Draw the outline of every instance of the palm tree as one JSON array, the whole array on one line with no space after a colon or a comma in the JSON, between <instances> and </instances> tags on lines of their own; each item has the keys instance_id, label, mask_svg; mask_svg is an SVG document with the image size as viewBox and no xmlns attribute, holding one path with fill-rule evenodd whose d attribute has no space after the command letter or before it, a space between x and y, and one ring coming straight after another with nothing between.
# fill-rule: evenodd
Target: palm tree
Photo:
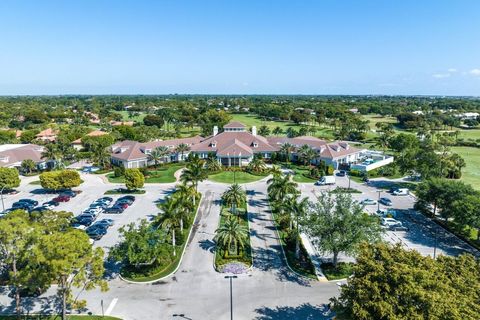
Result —
<instances>
[{"instance_id":1,"label":"palm tree","mask_svg":"<svg viewBox=\"0 0 480 320\"><path fill-rule=\"evenodd\" d=\"M205 165L205 169L210 172L215 172L220 171L222 170L222 166L220 162L219 163L215 157L210 157L206 160Z\"/></svg>"},{"instance_id":2,"label":"palm tree","mask_svg":"<svg viewBox=\"0 0 480 320\"><path fill-rule=\"evenodd\" d=\"M60 152L55 144L49 144L45 145L45 148L41 155L43 159L47 159L49 161L54 161L54 167L58 167L61 166L61 152Z\"/></svg>"},{"instance_id":3,"label":"palm tree","mask_svg":"<svg viewBox=\"0 0 480 320\"><path fill-rule=\"evenodd\" d=\"M180 198L186 199L188 204L193 204L195 204L195 200L196 194L195 189L191 186L189 186L185 184L180 184L176 186L176 193L174 194L178 194ZM192 202L190 203L190 199Z\"/></svg>"},{"instance_id":4,"label":"palm tree","mask_svg":"<svg viewBox=\"0 0 480 320\"><path fill-rule=\"evenodd\" d=\"M307 196L301 200L299 202L296 197L290 197L287 202L287 207L291 215L295 218L296 232L296 243L295 252L297 259L300 254L300 246L299 242L300 234L300 230L299 219L306 214L307 209L309 204ZM290 222L290 229L293 229L293 220L291 217Z\"/></svg>"},{"instance_id":5,"label":"palm tree","mask_svg":"<svg viewBox=\"0 0 480 320\"><path fill-rule=\"evenodd\" d=\"M278 136L279 135L283 134L283 129L278 126L274 128L272 132L273 134Z\"/></svg>"},{"instance_id":6,"label":"palm tree","mask_svg":"<svg viewBox=\"0 0 480 320\"><path fill-rule=\"evenodd\" d=\"M26 171L29 175L36 167L36 166L35 162L31 159L26 159L21 162L21 166L22 170Z\"/></svg>"},{"instance_id":7,"label":"palm tree","mask_svg":"<svg viewBox=\"0 0 480 320\"><path fill-rule=\"evenodd\" d=\"M177 201L171 197L168 197L160 206L161 211L162 209L163 214L161 217L161 226L167 230L167 232L171 232L172 236L173 255L176 256L175 228L181 224L181 220L180 215L178 211L179 206Z\"/></svg>"},{"instance_id":8,"label":"palm tree","mask_svg":"<svg viewBox=\"0 0 480 320\"><path fill-rule=\"evenodd\" d=\"M209 176L203 166L203 161L199 159L197 155L189 156L189 161L186 166L185 170L182 173L180 179L184 184L191 183L195 190L196 195L198 192L198 183L206 179ZM194 204L195 206L195 201Z\"/></svg>"},{"instance_id":9,"label":"palm tree","mask_svg":"<svg viewBox=\"0 0 480 320\"><path fill-rule=\"evenodd\" d=\"M243 249L248 239L248 230L246 226L240 224L238 220L234 219L233 217L229 217L224 224L219 227L215 232L216 232L215 240L225 252L225 257L229 251L233 248L235 253L238 254L239 252L239 246Z\"/></svg>"},{"instance_id":10,"label":"palm tree","mask_svg":"<svg viewBox=\"0 0 480 320\"><path fill-rule=\"evenodd\" d=\"M222 196L222 200L225 204L230 205L232 210L231 210L233 214L237 215L237 207L243 205L245 202L246 195L244 190L241 188L239 184L233 184L224 192Z\"/></svg>"},{"instance_id":11,"label":"palm tree","mask_svg":"<svg viewBox=\"0 0 480 320\"><path fill-rule=\"evenodd\" d=\"M255 157L249 164L247 168L249 171L257 173L261 173L261 172L265 171L266 167L265 163L262 158L258 157Z\"/></svg>"},{"instance_id":12,"label":"palm tree","mask_svg":"<svg viewBox=\"0 0 480 320\"><path fill-rule=\"evenodd\" d=\"M154 149L155 152L156 150L159 154L160 156L161 161L162 159L165 164L167 156L169 156L171 152L167 146L160 146Z\"/></svg>"},{"instance_id":13,"label":"palm tree","mask_svg":"<svg viewBox=\"0 0 480 320\"><path fill-rule=\"evenodd\" d=\"M299 148L297 152L299 160L305 165L309 164L317 155L315 151L309 146L305 144Z\"/></svg>"},{"instance_id":14,"label":"palm tree","mask_svg":"<svg viewBox=\"0 0 480 320\"><path fill-rule=\"evenodd\" d=\"M274 177L277 176L281 176L282 172L280 166L274 165L270 168L270 172Z\"/></svg>"},{"instance_id":15,"label":"palm tree","mask_svg":"<svg viewBox=\"0 0 480 320\"><path fill-rule=\"evenodd\" d=\"M299 185L291 180L291 175L289 174L284 176L275 176L267 182L269 185L267 190L270 198L277 202L282 201L288 197L288 196L300 194L297 188Z\"/></svg>"},{"instance_id":16,"label":"palm tree","mask_svg":"<svg viewBox=\"0 0 480 320\"><path fill-rule=\"evenodd\" d=\"M153 161L154 163L154 167L157 168L158 164L160 161L162 157L162 156L158 150L154 148L148 156L149 161Z\"/></svg>"},{"instance_id":17,"label":"palm tree","mask_svg":"<svg viewBox=\"0 0 480 320\"><path fill-rule=\"evenodd\" d=\"M110 154L107 148L102 147L104 146L98 145L92 150L92 154L91 159L92 159L94 163L96 163L103 168L109 166L110 162Z\"/></svg>"},{"instance_id":18,"label":"palm tree","mask_svg":"<svg viewBox=\"0 0 480 320\"><path fill-rule=\"evenodd\" d=\"M282 153L286 156L286 162L288 163L290 159L290 155L294 150L294 146L291 144L287 142L281 146L280 151Z\"/></svg>"},{"instance_id":19,"label":"palm tree","mask_svg":"<svg viewBox=\"0 0 480 320\"><path fill-rule=\"evenodd\" d=\"M189 151L190 149L190 148L187 144L183 143L182 143L178 145L175 150L177 153L178 154L180 153L181 156L180 159L177 160L182 161L184 160L184 153Z\"/></svg>"}]
</instances>

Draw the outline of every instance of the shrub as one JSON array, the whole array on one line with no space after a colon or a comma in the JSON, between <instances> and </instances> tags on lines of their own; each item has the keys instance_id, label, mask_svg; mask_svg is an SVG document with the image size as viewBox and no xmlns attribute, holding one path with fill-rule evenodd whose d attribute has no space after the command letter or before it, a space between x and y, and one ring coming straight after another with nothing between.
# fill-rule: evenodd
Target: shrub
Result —
<instances>
[{"instance_id":1,"label":"shrub","mask_svg":"<svg viewBox=\"0 0 480 320\"><path fill-rule=\"evenodd\" d=\"M334 173L334 167L332 166L328 166L327 169L327 175L333 175Z\"/></svg>"},{"instance_id":2,"label":"shrub","mask_svg":"<svg viewBox=\"0 0 480 320\"><path fill-rule=\"evenodd\" d=\"M78 172L74 170L59 170L57 171L45 172L39 175L40 181L42 188L47 189L53 190L68 189L79 186L82 182L82 181Z\"/></svg>"},{"instance_id":3,"label":"shrub","mask_svg":"<svg viewBox=\"0 0 480 320\"><path fill-rule=\"evenodd\" d=\"M123 176L125 172L125 168L122 166L115 166L114 169L114 177L119 177Z\"/></svg>"}]
</instances>

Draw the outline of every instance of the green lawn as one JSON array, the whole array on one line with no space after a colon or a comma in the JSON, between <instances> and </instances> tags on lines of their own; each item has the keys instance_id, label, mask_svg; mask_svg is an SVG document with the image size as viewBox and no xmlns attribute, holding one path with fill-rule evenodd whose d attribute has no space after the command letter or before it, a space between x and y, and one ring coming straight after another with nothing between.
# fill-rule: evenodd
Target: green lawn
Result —
<instances>
[{"instance_id":1,"label":"green lawn","mask_svg":"<svg viewBox=\"0 0 480 320\"><path fill-rule=\"evenodd\" d=\"M184 164L170 164L172 165L159 166L158 169L154 169L150 170L148 175L145 180L145 183L172 183L176 181L176 179L174 175L176 171L184 167ZM124 183L124 176L116 177L114 176L114 172L106 175L107 178L110 183Z\"/></svg>"},{"instance_id":2,"label":"green lawn","mask_svg":"<svg viewBox=\"0 0 480 320\"><path fill-rule=\"evenodd\" d=\"M480 148L468 147L452 147L452 151L459 154L466 161L466 166L463 170L462 176L461 180L466 183L470 184L476 189L480 189Z\"/></svg>"},{"instance_id":3,"label":"green lawn","mask_svg":"<svg viewBox=\"0 0 480 320\"><path fill-rule=\"evenodd\" d=\"M277 121L265 120L261 118L256 115L250 114L232 114L232 121L238 121L244 124L249 127L256 126L258 131L259 127L263 125L267 126L271 131L278 126L285 132L289 127L298 131L302 126L289 121ZM317 131L315 135L327 139L334 139L333 132L331 129L315 125Z\"/></svg>"},{"instance_id":4,"label":"green lawn","mask_svg":"<svg viewBox=\"0 0 480 320\"><path fill-rule=\"evenodd\" d=\"M294 164L288 164L287 168L294 171L293 180L294 181L298 183L313 183L317 181L317 179L313 179L308 176L310 172L309 168L307 167Z\"/></svg>"},{"instance_id":5,"label":"green lawn","mask_svg":"<svg viewBox=\"0 0 480 320\"><path fill-rule=\"evenodd\" d=\"M222 171L222 172L210 175L209 175L208 179L215 182L233 184L234 182L234 175L235 177L235 182L240 184L253 182L262 179L269 174L259 175L254 175L246 172L240 171L236 172L230 171Z\"/></svg>"},{"instance_id":6,"label":"green lawn","mask_svg":"<svg viewBox=\"0 0 480 320\"><path fill-rule=\"evenodd\" d=\"M468 130L459 130L459 134L458 137L459 139L462 138L466 140L470 139L475 140L480 139L480 129L470 129Z\"/></svg>"},{"instance_id":7,"label":"green lawn","mask_svg":"<svg viewBox=\"0 0 480 320\"><path fill-rule=\"evenodd\" d=\"M334 265L330 263L325 263L321 265L322 270L328 280L333 280L344 279L350 276L353 272L353 268L354 264L353 263L349 263L339 262L336 269L332 266Z\"/></svg>"},{"instance_id":8,"label":"green lawn","mask_svg":"<svg viewBox=\"0 0 480 320\"><path fill-rule=\"evenodd\" d=\"M120 320L122 319L116 317L106 316L103 317L99 315L68 315L68 319L71 320ZM21 319L24 320L60 320L62 316L58 315L56 316L42 315L31 315L27 316L22 314ZM0 320L12 320L17 319L16 316L11 315L13 316L0 316Z\"/></svg>"},{"instance_id":9,"label":"green lawn","mask_svg":"<svg viewBox=\"0 0 480 320\"><path fill-rule=\"evenodd\" d=\"M125 121L143 122L143 119L146 115L146 113L140 112L132 112L136 115L134 117L130 117L128 111L118 111L115 113L118 113L122 115L122 120Z\"/></svg>"}]
</instances>

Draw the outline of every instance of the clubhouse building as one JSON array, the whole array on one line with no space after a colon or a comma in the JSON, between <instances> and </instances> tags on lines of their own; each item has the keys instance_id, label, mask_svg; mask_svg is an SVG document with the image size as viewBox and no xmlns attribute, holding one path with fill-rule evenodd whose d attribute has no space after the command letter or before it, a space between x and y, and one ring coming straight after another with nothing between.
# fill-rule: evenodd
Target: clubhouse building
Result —
<instances>
[{"instance_id":1,"label":"clubhouse building","mask_svg":"<svg viewBox=\"0 0 480 320\"><path fill-rule=\"evenodd\" d=\"M218 128L214 127L211 136L205 138L198 136L194 137L142 143L134 141L124 141L114 144L111 148L111 160L113 164L129 168L136 168L154 165L149 156L154 149L161 146L165 146L172 152L164 158L162 162L171 162L184 160L189 154L193 153L204 159L214 155L223 166L246 166L251 162L255 155L259 155L263 158L270 159L273 153L280 151L283 145L287 143L291 145L293 150L291 154L292 161L297 159L297 150L306 144L319 155L311 162L316 163L323 161L337 169L344 164L348 165L362 163L368 155L368 151L351 146L348 142L339 141L335 142L330 142L310 136L305 136L292 138L282 137L265 137L258 135L255 126L249 132L246 126L239 122L230 122L223 127L223 131L219 132ZM188 146L188 151L179 152L177 148L180 144Z\"/></svg>"}]
</instances>

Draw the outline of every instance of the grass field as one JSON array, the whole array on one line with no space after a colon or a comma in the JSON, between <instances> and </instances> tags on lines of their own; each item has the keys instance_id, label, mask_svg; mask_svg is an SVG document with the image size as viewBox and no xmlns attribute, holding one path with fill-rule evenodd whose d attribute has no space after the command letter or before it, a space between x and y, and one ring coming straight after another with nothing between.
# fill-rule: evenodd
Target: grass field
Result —
<instances>
[{"instance_id":1,"label":"grass field","mask_svg":"<svg viewBox=\"0 0 480 320\"><path fill-rule=\"evenodd\" d=\"M278 126L285 132L289 127L297 131L302 127L289 121L277 121L265 120L255 115L249 114L232 114L232 121L238 121L244 124L249 127L256 126L258 131L259 127L263 125L267 126L271 131ZM317 131L314 135L327 139L334 139L333 132L331 129L315 125Z\"/></svg>"},{"instance_id":2,"label":"grass field","mask_svg":"<svg viewBox=\"0 0 480 320\"><path fill-rule=\"evenodd\" d=\"M222 172L210 175L209 175L208 179L215 182L225 183L232 184L234 183L234 174L235 176L235 182L240 184L253 182L264 178L267 175L253 175L249 173L240 171L235 173L231 171L222 171Z\"/></svg>"},{"instance_id":3,"label":"grass field","mask_svg":"<svg viewBox=\"0 0 480 320\"><path fill-rule=\"evenodd\" d=\"M466 168L464 168L461 180L472 185L476 189L480 190L480 149L472 147L452 147L452 151L459 154L465 160L466 164Z\"/></svg>"},{"instance_id":4,"label":"grass field","mask_svg":"<svg viewBox=\"0 0 480 320\"><path fill-rule=\"evenodd\" d=\"M115 113L118 113L122 115L123 121L127 121L142 122L144 117L146 116L146 113L136 112L132 112L136 115L132 117L129 116L129 112L127 111L118 111Z\"/></svg>"},{"instance_id":5,"label":"grass field","mask_svg":"<svg viewBox=\"0 0 480 320\"><path fill-rule=\"evenodd\" d=\"M466 140L470 139L475 140L480 139L480 129L472 129L470 130L460 130L459 133L458 137L459 139L462 138Z\"/></svg>"}]
</instances>

